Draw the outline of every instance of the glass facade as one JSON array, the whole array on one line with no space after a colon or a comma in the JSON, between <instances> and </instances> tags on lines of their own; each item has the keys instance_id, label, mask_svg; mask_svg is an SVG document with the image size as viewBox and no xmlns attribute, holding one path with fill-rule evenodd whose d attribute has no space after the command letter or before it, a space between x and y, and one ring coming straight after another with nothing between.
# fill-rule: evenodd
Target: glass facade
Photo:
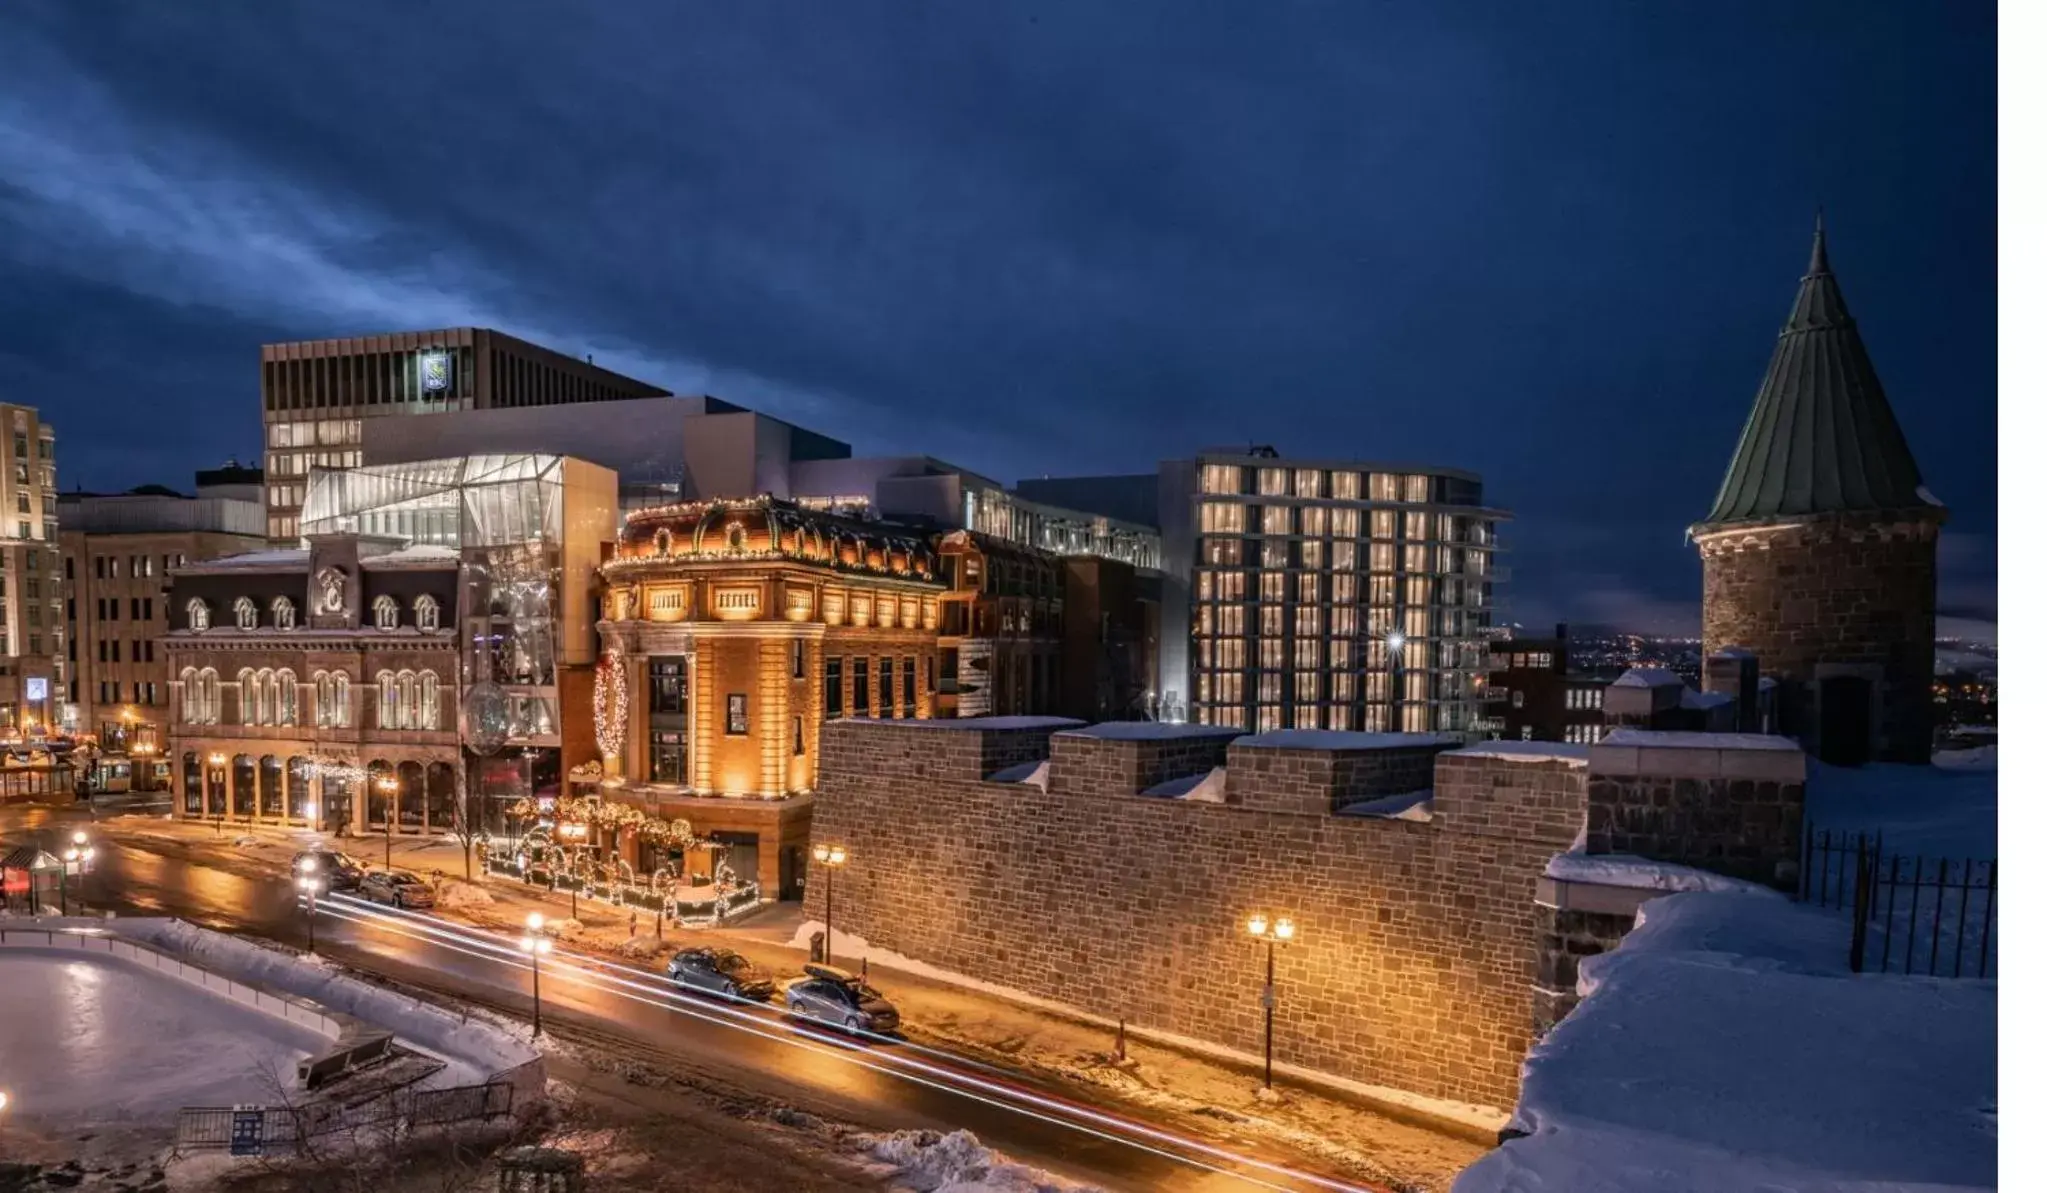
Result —
<instances>
[{"instance_id":1,"label":"glass facade","mask_svg":"<svg viewBox=\"0 0 2047 1193\"><path fill-rule=\"evenodd\" d=\"M1479 734L1494 586L1503 576L1495 561L1499 512L1481 507L1479 483L1464 474L1377 471L1370 466L1312 466L1273 459L1200 461L1196 471L1195 552L1191 580L1192 720L1261 731L1285 728Z\"/></svg>"}]
</instances>

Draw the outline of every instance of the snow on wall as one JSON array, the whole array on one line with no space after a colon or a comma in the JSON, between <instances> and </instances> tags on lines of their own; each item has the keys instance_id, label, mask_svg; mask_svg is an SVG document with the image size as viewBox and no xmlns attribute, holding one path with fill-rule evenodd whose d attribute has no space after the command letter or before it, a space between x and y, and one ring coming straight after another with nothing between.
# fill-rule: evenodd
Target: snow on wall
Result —
<instances>
[{"instance_id":1,"label":"snow on wall","mask_svg":"<svg viewBox=\"0 0 2047 1193\"><path fill-rule=\"evenodd\" d=\"M1989 859L1997 856L1998 797L1995 746L1981 751L1964 751L1965 759L1936 754L1931 768L1896 764L1875 764L1859 768L1842 768L1811 762L1805 794L1806 817L1811 828L1839 833L1883 832L1886 853L1936 857Z\"/></svg>"},{"instance_id":2,"label":"snow on wall","mask_svg":"<svg viewBox=\"0 0 2047 1193\"><path fill-rule=\"evenodd\" d=\"M1244 737L1243 729L1186 723L1150 722L1108 722L1095 725L1061 730L1059 736L1074 736L1116 741L1151 741L1190 738Z\"/></svg>"},{"instance_id":3,"label":"snow on wall","mask_svg":"<svg viewBox=\"0 0 2047 1193\"><path fill-rule=\"evenodd\" d=\"M1340 816L1409 820L1426 823L1433 819L1434 789L1423 789L1349 804L1337 809L1334 814Z\"/></svg>"},{"instance_id":4,"label":"snow on wall","mask_svg":"<svg viewBox=\"0 0 2047 1193\"><path fill-rule=\"evenodd\" d=\"M1513 761L1559 761L1582 766L1588 764L1591 746L1583 744L1533 741L1496 740L1479 743L1448 752L1448 756L1503 759Z\"/></svg>"},{"instance_id":5,"label":"snow on wall","mask_svg":"<svg viewBox=\"0 0 2047 1193\"><path fill-rule=\"evenodd\" d=\"M1214 767L1206 772L1167 780L1140 793L1148 797L1186 799L1200 802L1225 803L1226 778L1227 772L1225 767Z\"/></svg>"},{"instance_id":6,"label":"snow on wall","mask_svg":"<svg viewBox=\"0 0 2047 1193\"><path fill-rule=\"evenodd\" d=\"M1652 860L1625 854L1590 855L1575 851L1557 854L1546 865L1544 875L1555 880L1670 892L1705 891L1758 894L1778 897L1776 892L1760 885L1679 864Z\"/></svg>"},{"instance_id":7,"label":"snow on wall","mask_svg":"<svg viewBox=\"0 0 2047 1193\"><path fill-rule=\"evenodd\" d=\"M275 950L174 919L126 918L109 921L107 927L117 935L149 946L224 976L301 997L395 1033L402 1042L451 1062L434 1084L504 1078L513 1081L522 1100L541 1086L540 1053L523 1040L481 1018L465 1018L447 1010L371 984L330 967L317 958Z\"/></svg>"},{"instance_id":8,"label":"snow on wall","mask_svg":"<svg viewBox=\"0 0 2047 1193\"><path fill-rule=\"evenodd\" d=\"M1453 1193L1714 1193L1736 1189L1848 1192L1996 1187L1996 983L1848 973L1840 916L1776 899L1721 893L1687 893L1654 900L1641 907L1638 926L1613 953L1585 960L1580 969L1581 1004L1530 1053L1513 1128L1522 1132L1460 1174Z\"/></svg>"},{"instance_id":9,"label":"snow on wall","mask_svg":"<svg viewBox=\"0 0 2047 1193\"><path fill-rule=\"evenodd\" d=\"M1385 733L1308 729L1285 729L1239 737L1232 745L1236 748L1279 748L1341 751L1352 750L1402 749L1457 744L1461 739L1451 735L1428 733Z\"/></svg>"},{"instance_id":10,"label":"snow on wall","mask_svg":"<svg viewBox=\"0 0 2047 1193\"><path fill-rule=\"evenodd\" d=\"M1023 763L997 771L987 777L989 782L1031 785L1042 791L1048 789L1050 768L1049 760L1042 759Z\"/></svg>"},{"instance_id":11,"label":"snow on wall","mask_svg":"<svg viewBox=\"0 0 2047 1193\"><path fill-rule=\"evenodd\" d=\"M1624 727L1612 730L1597 744L1601 747L1619 748L1703 749L1720 750L1752 750L1794 752L1802 750L1798 743L1788 738L1773 735L1746 733L1724 733L1652 730Z\"/></svg>"}]
</instances>

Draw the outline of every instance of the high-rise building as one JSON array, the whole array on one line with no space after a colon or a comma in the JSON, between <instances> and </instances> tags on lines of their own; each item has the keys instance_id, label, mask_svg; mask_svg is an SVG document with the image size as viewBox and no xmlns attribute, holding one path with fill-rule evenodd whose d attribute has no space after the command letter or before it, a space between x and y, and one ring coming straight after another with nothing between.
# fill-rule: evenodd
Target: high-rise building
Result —
<instances>
[{"instance_id":1,"label":"high-rise building","mask_svg":"<svg viewBox=\"0 0 2047 1193\"><path fill-rule=\"evenodd\" d=\"M1815 231L1811 256L1714 506L1688 533L1704 560L1703 653L1709 657L1735 647L1754 654L1758 675L1780 680L1775 699L1783 727L1826 761L1856 765L1869 758L1924 764L1931 752L1937 538L1947 512L1926 487L1831 270L1823 227Z\"/></svg>"},{"instance_id":2,"label":"high-rise building","mask_svg":"<svg viewBox=\"0 0 2047 1193\"><path fill-rule=\"evenodd\" d=\"M59 720L62 685L65 678L62 608L59 580L55 433L33 407L0 403L0 447L5 465L0 467L0 734L43 734Z\"/></svg>"},{"instance_id":3,"label":"high-rise building","mask_svg":"<svg viewBox=\"0 0 2047 1193\"><path fill-rule=\"evenodd\" d=\"M119 494L66 493L58 498L59 536L64 592L66 676L60 721L69 733L91 735L106 754L124 756L136 764L160 765L171 698L166 663L157 656L157 640L172 627L164 590L174 567L259 549L265 544L260 470L231 465L198 473L193 496L152 485ZM157 785L147 769L141 776L149 788Z\"/></svg>"},{"instance_id":4,"label":"high-rise building","mask_svg":"<svg viewBox=\"0 0 2047 1193\"><path fill-rule=\"evenodd\" d=\"M274 545L294 546L300 538L299 516L311 472L317 468L352 468L362 464L363 421L387 416L586 403L666 396L665 390L499 332L478 327L263 345L261 352L266 486L266 532Z\"/></svg>"},{"instance_id":5,"label":"high-rise building","mask_svg":"<svg viewBox=\"0 0 2047 1193\"><path fill-rule=\"evenodd\" d=\"M1483 506L1481 479L1468 472L1418 466L1283 459L1274 448L1204 450L1194 459L1161 465L1159 505L1170 585L1187 578L1187 600L1167 592L1162 615L1162 678L1170 704L1178 677L1191 721L1265 731L1283 728L1478 734L1489 731L1481 714L1495 584L1503 575L1494 558L1502 511Z\"/></svg>"}]
</instances>

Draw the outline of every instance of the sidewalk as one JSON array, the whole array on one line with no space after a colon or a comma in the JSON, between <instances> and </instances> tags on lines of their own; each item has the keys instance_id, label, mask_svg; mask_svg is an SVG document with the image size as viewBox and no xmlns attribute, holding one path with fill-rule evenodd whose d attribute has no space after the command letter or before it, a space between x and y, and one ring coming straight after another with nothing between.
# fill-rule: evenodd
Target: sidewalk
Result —
<instances>
[{"instance_id":1,"label":"sidewalk","mask_svg":"<svg viewBox=\"0 0 2047 1193\"><path fill-rule=\"evenodd\" d=\"M1415 1111L1280 1076L1281 1097L1261 1097L1256 1069L1131 1034L1122 1061L1115 1058L1115 1028L974 985L971 979L878 955L869 966L869 979L903 1011L903 1037L1066 1089L1084 1101L1142 1107L1149 1117L1171 1119L1177 1129L1222 1142L1262 1139L1285 1144L1368 1179L1416 1189L1447 1189L1453 1176L1489 1149L1489 1134L1472 1120L1459 1127ZM476 871L476 882L462 882L462 850L449 839L399 836L392 839L393 865L425 874L440 871L441 916L494 931L516 933L533 909L549 917L550 929L586 952L608 952L655 973L676 949L706 945L738 948L782 982L801 975L810 931L799 904L774 904L733 926L714 929L665 928L657 941L651 916L581 899L571 921L569 896ZM223 868L276 875L289 865L292 854L315 843L382 865L382 836L336 838L320 833L228 824L217 838L212 823L130 817L102 820L96 829L114 841L170 843ZM868 949L858 939L835 933L834 963L858 972Z\"/></svg>"}]
</instances>

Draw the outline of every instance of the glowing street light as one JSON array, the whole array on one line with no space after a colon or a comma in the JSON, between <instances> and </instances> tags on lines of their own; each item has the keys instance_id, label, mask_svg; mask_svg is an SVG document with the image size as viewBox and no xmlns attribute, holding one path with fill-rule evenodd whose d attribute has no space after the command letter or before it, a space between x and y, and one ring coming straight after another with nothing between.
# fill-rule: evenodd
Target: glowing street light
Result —
<instances>
[{"instance_id":1,"label":"glowing street light","mask_svg":"<svg viewBox=\"0 0 2047 1193\"><path fill-rule=\"evenodd\" d=\"M532 962L533 1004L533 1037L538 1040L541 1031L540 958L551 951L552 942L541 933L545 922L543 915L537 911L528 914L525 921L526 931L519 943L520 950L530 955Z\"/></svg>"},{"instance_id":2,"label":"glowing street light","mask_svg":"<svg viewBox=\"0 0 2047 1193\"><path fill-rule=\"evenodd\" d=\"M209 803L213 805L216 833L216 837L221 835L228 801L226 767L228 759L223 753L217 751L209 754L207 759L208 765L207 783Z\"/></svg>"},{"instance_id":3,"label":"glowing street light","mask_svg":"<svg viewBox=\"0 0 2047 1193\"><path fill-rule=\"evenodd\" d=\"M1272 1087L1273 1043L1273 1023L1276 994L1274 978L1274 962L1275 946L1291 943L1295 936L1295 926L1290 918L1282 917L1270 921L1262 912L1251 915L1246 929L1252 938L1266 944L1266 975L1263 996L1265 1028L1264 1047L1264 1089L1270 1091Z\"/></svg>"},{"instance_id":4,"label":"glowing street light","mask_svg":"<svg viewBox=\"0 0 2047 1193\"><path fill-rule=\"evenodd\" d=\"M824 867L826 883L826 911L824 951L824 962L829 966L832 958L832 911L833 905L832 876L834 871L844 865L848 858L848 850L844 845L819 843L813 847L811 855L813 861Z\"/></svg>"},{"instance_id":5,"label":"glowing street light","mask_svg":"<svg viewBox=\"0 0 2047 1193\"><path fill-rule=\"evenodd\" d=\"M383 809L385 833L385 843L384 860L386 873L391 870L392 831L396 813L394 796L398 788L398 781L392 776L386 773L375 780L376 788L383 797Z\"/></svg>"}]
</instances>

